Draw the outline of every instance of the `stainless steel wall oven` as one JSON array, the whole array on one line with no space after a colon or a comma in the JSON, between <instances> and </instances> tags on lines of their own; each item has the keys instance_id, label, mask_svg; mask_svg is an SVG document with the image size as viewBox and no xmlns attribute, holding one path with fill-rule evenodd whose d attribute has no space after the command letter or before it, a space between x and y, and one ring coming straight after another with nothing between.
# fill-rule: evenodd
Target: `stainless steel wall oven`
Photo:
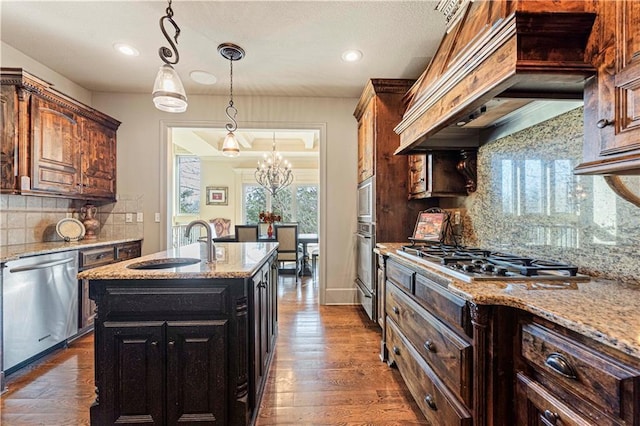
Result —
<instances>
[{"instance_id":1,"label":"stainless steel wall oven","mask_svg":"<svg viewBox=\"0 0 640 426\"><path fill-rule=\"evenodd\" d=\"M375 216L373 207L374 203L374 178L370 178L361 183L358 187L358 220L356 238L357 238L356 255L356 282L358 301L372 321L376 321L377 315L376 286L375 265L373 253L373 249L376 243L375 238Z\"/></svg>"}]
</instances>

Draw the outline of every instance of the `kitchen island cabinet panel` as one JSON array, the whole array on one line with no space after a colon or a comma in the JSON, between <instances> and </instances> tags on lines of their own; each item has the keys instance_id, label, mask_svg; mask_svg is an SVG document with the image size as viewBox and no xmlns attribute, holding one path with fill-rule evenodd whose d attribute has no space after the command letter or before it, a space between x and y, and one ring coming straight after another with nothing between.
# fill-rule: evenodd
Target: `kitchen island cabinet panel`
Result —
<instances>
[{"instance_id":1,"label":"kitchen island cabinet panel","mask_svg":"<svg viewBox=\"0 0 640 426\"><path fill-rule=\"evenodd\" d=\"M79 277L90 281L90 297L96 301L97 311L95 322L96 372L97 402L91 407L91 424L98 426L135 423L161 425L191 424L240 426L254 423L274 350L277 331L277 284L276 243L240 243L224 244L228 257L226 262L208 264L203 260L195 265L159 270L142 270L126 267L144 261L154 262L158 257L193 257L201 251L198 243L164 252L83 271ZM134 397L128 395L137 391L140 395ZM148 398L147 394L153 394L153 402Z\"/></svg>"}]
</instances>

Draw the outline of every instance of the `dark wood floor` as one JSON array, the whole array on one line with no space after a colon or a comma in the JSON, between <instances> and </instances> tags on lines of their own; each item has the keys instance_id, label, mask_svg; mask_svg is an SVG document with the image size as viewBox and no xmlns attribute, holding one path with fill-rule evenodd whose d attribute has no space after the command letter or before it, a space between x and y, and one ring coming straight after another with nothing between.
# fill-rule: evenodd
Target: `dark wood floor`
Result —
<instances>
[{"instance_id":1,"label":"dark wood floor","mask_svg":"<svg viewBox=\"0 0 640 426\"><path fill-rule=\"evenodd\" d=\"M278 425L428 425L411 398L396 369L389 369L378 357L379 332L357 306L318 306L317 289L308 277L297 285L292 277L282 276L279 285L279 338L257 422L259 426ZM34 425L89 425L89 407L95 398L93 380L93 337L89 335L76 341L67 349L61 350L8 377L8 393L2 394L0 424L9 426Z\"/></svg>"}]
</instances>

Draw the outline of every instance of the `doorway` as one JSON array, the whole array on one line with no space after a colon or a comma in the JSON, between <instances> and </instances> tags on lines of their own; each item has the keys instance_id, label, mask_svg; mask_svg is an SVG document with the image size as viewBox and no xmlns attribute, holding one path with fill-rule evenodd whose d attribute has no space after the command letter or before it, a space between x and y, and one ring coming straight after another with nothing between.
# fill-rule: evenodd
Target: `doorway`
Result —
<instances>
[{"instance_id":1,"label":"doorway","mask_svg":"<svg viewBox=\"0 0 640 426\"><path fill-rule=\"evenodd\" d=\"M223 123L207 122L163 122L165 179L163 189L167 221L164 231L163 239L168 247L191 243L198 235L186 240L183 230L186 224L195 219L203 219L215 225L215 230L233 234L235 225L257 223L259 211L270 211L281 214L283 222L298 222L305 234L317 233L319 243L324 240L323 212L326 207L326 197L323 190L323 184L326 180L325 124L278 123L277 128L269 123L248 123L235 133L240 145L240 154L235 158L224 157L221 152L222 144L227 132ZM294 179L288 187L273 196L256 182L255 172L258 162L273 151L274 142L276 151L291 163ZM316 273L317 285L321 290L324 274L322 261L318 261ZM317 251L316 258L322 260L324 247L320 244L309 248Z\"/></svg>"}]
</instances>

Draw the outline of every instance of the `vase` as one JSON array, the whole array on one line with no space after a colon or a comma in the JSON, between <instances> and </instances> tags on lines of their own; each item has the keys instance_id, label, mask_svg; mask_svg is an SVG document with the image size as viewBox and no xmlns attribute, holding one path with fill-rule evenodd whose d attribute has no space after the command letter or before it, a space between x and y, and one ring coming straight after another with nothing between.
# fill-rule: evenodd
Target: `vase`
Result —
<instances>
[{"instance_id":1,"label":"vase","mask_svg":"<svg viewBox=\"0 0 640 426\"><path fill-rule=\"evenodd\" d=\"M87 204L81 208L81 216L82 222L85 228L85 234L84 239L97 239L96 231L98 230L100 224L98 219L94 218L97 212L97 208L91 204Z\"/></svg>"},{"instance_id":2,"label":"vase","mask_svg":"<svg viewBox=\"0 0 640 426\"><path fill-rule=\"evenodd\" d=\"M270 240L273 236L273 228L271 223L268 224L267 233L268 237Z\"/></svg>"}]
</instances>

